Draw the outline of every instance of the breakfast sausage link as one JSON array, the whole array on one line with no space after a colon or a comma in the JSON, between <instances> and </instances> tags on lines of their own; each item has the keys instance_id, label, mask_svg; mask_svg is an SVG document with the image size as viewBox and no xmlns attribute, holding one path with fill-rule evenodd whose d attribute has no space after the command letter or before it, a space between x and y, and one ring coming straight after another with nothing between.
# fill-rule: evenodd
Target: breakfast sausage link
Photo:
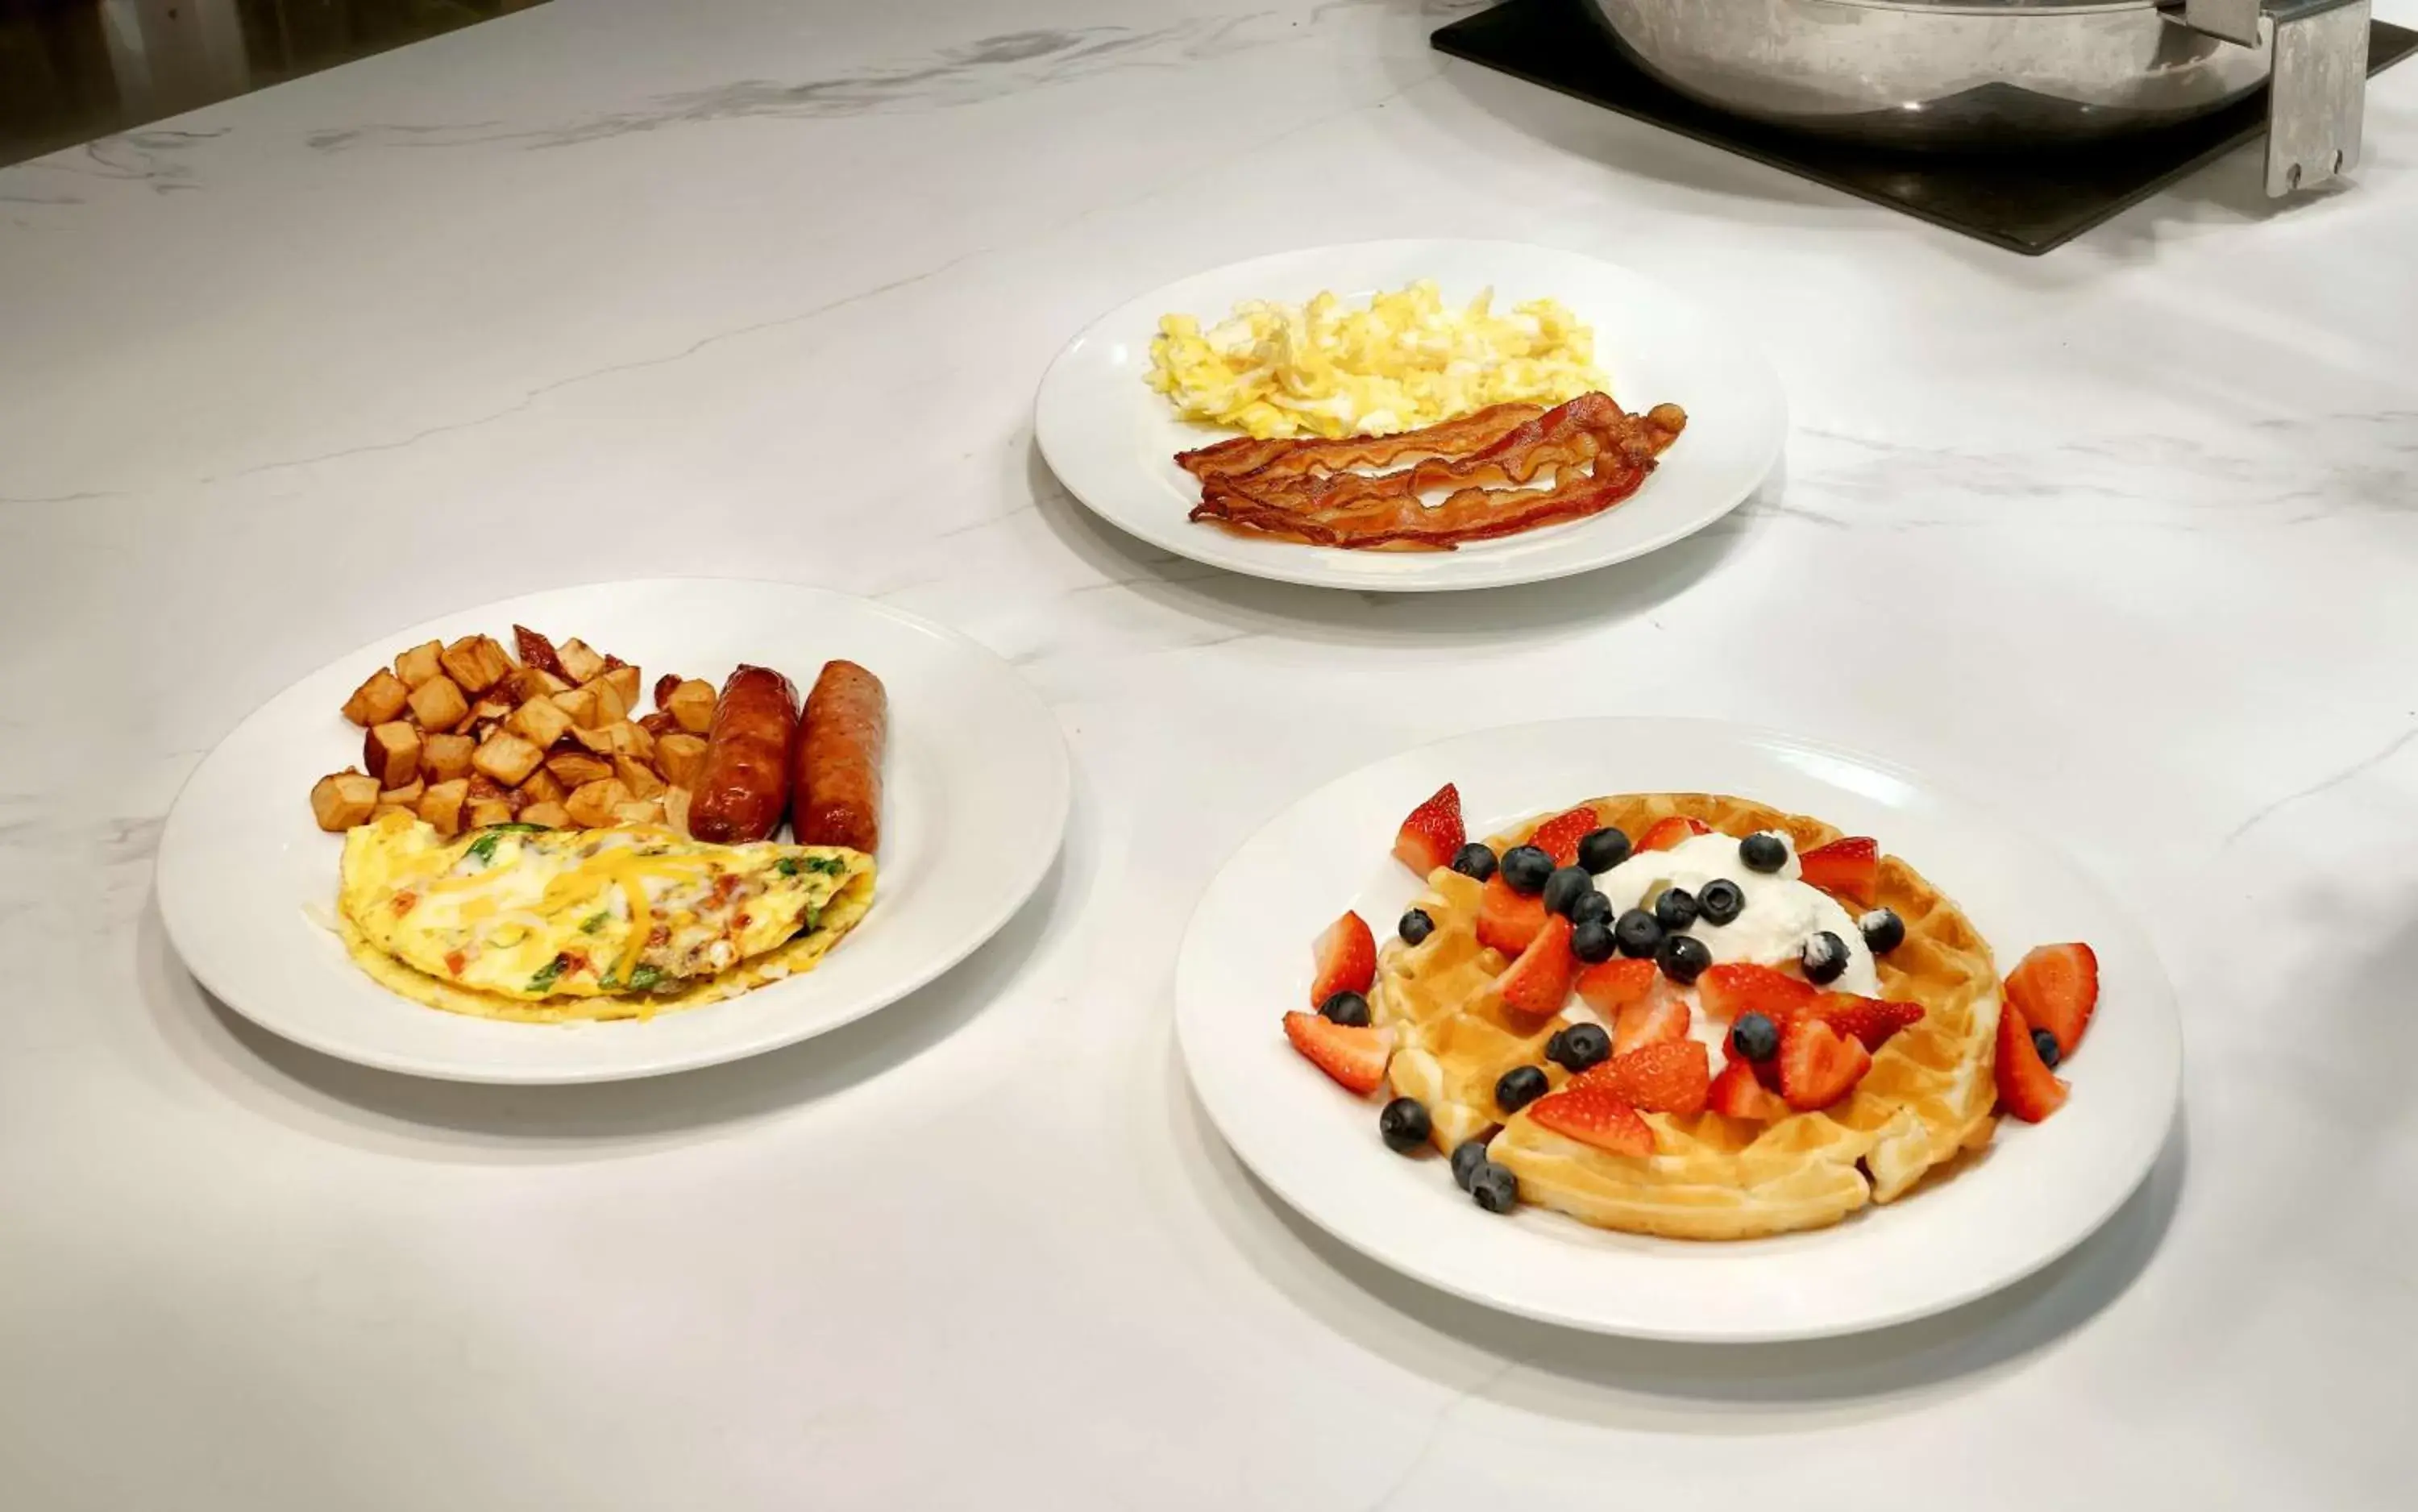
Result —
<instances>
[{"instance_id":1,"label":"breakfast sausage link","mask_svg":"<svg viewBox=\"0 0 2418 1512\"><path fill-rule=\"evenodd\" d=\"M885 688L877 676L852 662L835 661L826 664L807 698L796 763L792 816L793 839L800 844L845 847L870 854L878 849L887 715Z\"/></svg>"},{"instance_id":2,"label":"breakfast sausage link","mask_svg":"<svg viewBox=\"0 0 2418 1512\"><path fill-rule=\"evenodd\" d=\"M786 677L769 668L742 664L727 679L716 706L695 779L689 811L690 834L712 843L745 843L767 839L779 823L788 798L791 753L798 722L796 690Z\"/></svg>"}]
</instances>

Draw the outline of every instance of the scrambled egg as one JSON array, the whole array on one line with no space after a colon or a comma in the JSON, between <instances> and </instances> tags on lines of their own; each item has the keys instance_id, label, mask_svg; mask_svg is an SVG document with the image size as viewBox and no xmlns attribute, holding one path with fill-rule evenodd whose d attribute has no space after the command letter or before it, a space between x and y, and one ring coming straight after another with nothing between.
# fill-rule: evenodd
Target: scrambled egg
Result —
<instances>
[{"instance_id":1,"label":"scrambled egg","mask_svg":"<svg viewBox=\"0 0 2418 1512\"><path fill-rule=\"evenodd\" d=\"M1163 315L1147 380L1189 420L1237 428L1255 437L1378 435L1416 429L1503 402L1557 404L1590 390L1609 391L1608 380L1593 364L1593 331L1553 299L1530 300L1505 316L1491 312L1492 290L1481 291L1464 309L1446 308L1434 283L1421 280L1397 292L1376 294L1366 308L1348 308L1336 294L1322 291L1305 305L1247 300L1224 322L1203 331L1193 315Z\"/></svg>"},{"instance_id":2,"label":"scrambled egg","mask_svg":"<svg viewBox=\"0 0 2418 1512\"><path fill-rule=\"evenodd\" d=\"M426 823L393 813L346 833L339 899L344 938L357 961L377 980L408 997L456 1012L536 1018L627 1016L725 996L813 963L870 905L874 863L860 853L836 848L701 844L652 826L586 832L500 825L446 840Z\"/></svg>"}]
</instances>

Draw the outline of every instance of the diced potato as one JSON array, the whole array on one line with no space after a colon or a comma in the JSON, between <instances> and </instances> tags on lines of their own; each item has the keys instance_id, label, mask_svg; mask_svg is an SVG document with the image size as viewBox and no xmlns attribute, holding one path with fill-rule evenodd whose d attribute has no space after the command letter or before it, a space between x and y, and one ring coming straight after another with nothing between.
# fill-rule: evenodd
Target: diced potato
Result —
<instances>
[{"instance_id":1,"label":"diced potato","mask_svg":"<svg viewBox=\"0 0 2418 1512\"><path fill-rule=\"evenodd\" d=\"M433 640L398 653L393 664L396 675L409 688L415 688L443 673L440 660L441 643Z\"/></svg>"},{"instance_id":2,"label":"diced potato","mask_svg":"<svg viewBox=\"0 0 2418 1512\"><path fill-rule=\"evenodd\" d=\"M690 734L702 736L709 730L716 703L716 695L712 685L701 680L688 680L679 684L663 706L673 717L682 730Z\"/></svg>"},{"instance_id":3,"label":"diced potato","mask_svg":"<svg viewBox=\"0 0 2418 1512\"><path fill-rule=\"evenodd\" d=\"M631 712L630 702L623 695L620 686L609 679L599 677L581 685L583 689L593 695L597 703L599 724L612 724L629 718Z\"/></svg>"},{"instance_id":4,"label":"diced potato","mask_svg":"<svg viewBox=\"0 0 2418 1512\"><path fill-rule=\"evenodd\" d=\"M677 732L660 737L655 743L655 765L666 781L676 787L689 786L700 763L706 748L706 741L696 734Z\"/></svg>"},{"instance_id":5,"label":"diced potato","mask_svg":"<svg viewBox=\"0 0 2418 1512\"><path fill-rule=\"evenodd\" d=\"M524 665L514 669L499 687L518 703L536 697L548 697L568 690L571 684L543 668L532 665Z\"/></svg>"},{"instance_id":6,"label":"diced potato","mask_svg":"<svg viewBox=\"0 0 2418 1512\"><path fill-rule=\"evenodd\" d=\"M579 639L574 638L559 644L558 657L564 676L574 684L584 684L600 675L604 669L604 658Z\"/></svg>"},{"instance_id":7,"label":"diced potato","mask_svg":"<svg viewBox=\"0 0 2418 1512\"><path fill-rule=\"evenodd\" d=\"M609 760L598 756L571 752L560 752L547 757L545 765L548 771L566 790L612 776L613 770Z\"/></svg>"},{"instance_id":8,"label":"diced potato","mask_svg":"<svg viewBox=\"0 0 2418 1512\"><path fill-rule=\"evenodd\" d=\"M423 779L417 779L404 787L380 791L379 802L382 806L390 804L415 808L424 792L425 783Z\"/></svg>"},{"instance_id":9,"label":"diced potato","mask_svg":"<svg viewBox=\"0 0 2418 1512\"><path fill-rule=\"evenodd\" d=\"M568 789L543 766L523 781L517 790L525 802L560 802L567 795Z\"/></svg>"},{"instance_id":10,"label":"diced potato","mask_svg":"<svg viewBox=\"0 0 2418 1512\"><path fill-rule=\"evenodd\" d=\"M689 813L691 794L687 787L674 786L666 788L662 800L664 806L666 825L683 836L689 835Z\"/></svg>"},{"instance_id":11,"label":"diced potato","mask_svg":"<svg viewBox=\"0 0 2418 1512\"><path fill-rule=\"evenodd\" d=\"M414 809L406 805L381 802L373 809L370 819L374 821L390 814L399 814L413 817L417 817Z\"/></svg>"},{"instance_id":12,"label":"diced potato","mask_svg":"<svg viewBox=\"0 0 2418 1512\"><path fill-rule=\"evenodd\" d=\"M527 665L536 667L559 677L563 671L557 652L550 639L542 634L527 627L515 624L513 628L516 647L521 662Z\"/></svg>"},{"instance_id":13,"label":"diced potato","mask_svg":"<svg viewBox=\"0 0 2418 1512\"><path fill-rule=\"evenodd\" d=\"M676 673L666 673L657 678L652 690L652 696L658 710L666 710L672 695L685 680Z\"/></svg>"},{"instance_id":14,"label":"diced potato","mask_svg":"<svg viewBox=\"0 0 2418 1512\"><path fill-rule=\"evenodd\" d=\"M500 728L480 745L473 756L473 767L505 787L517 787L544 758L543 748Z\"/></svg>"},{"instance_id":15,"label":"diced potato","mask_svg":"<svg viewBox=\"0 0 2418 1512\"><path fill-rule=\"evenodd\" d=\"M342 712L345 718L364 727L393 721L402 713L409 695L409 688L390 670L382 666L360 685L344 705Z\"/></svg>"},{"instance_id":16,"label":"diced potato","mask_svg":"<svg viewBox=\"0 0 2418 1512\"><path fill-rule=\"evenodd\" d=\"M470 695L482 695L505 678L513 668L513 663L501 646L489 635L464 636L443 649L440 658L445 672Z\"/></svg>"},{"instance_id":17,"label":"diced potato","mask_svg":"<svg viewBox=\"0 0 2418 1512\"><path fill-rule=\"evenodd\" d=\"M417 778L422 747L421 732L406 721L393 720L372 726L365 736L363 764L382 789L405 787Z\"/></svg>"},{"instance_id":18,"label":"diced potato","mask_svg":"<svg viewBox=\"0 0 2418 1512\"><path fill-rule=\"evenodd\" d=\"M475 722L500 723L508 719L516 709L514 703L498 689L482 697L470 706L470 717Z\"/></svg>"},{"instance_id":19,"label":"diced potato","mask_svg":"<svg viewBox=\"0 0 2418 1512\"><path fill-rule=\"evenodd\" d=\"M322 777L312 788L310 799L316 822L323 831L340 832L366 821L378 804L379 786L375 778L357 771L349 771Z\"/></svg>"},{"instance_id":20,"label":"diced potato","mask_svg":"<svg viewBox=\"0 0 2418 1512\"><path fill-rule=\"evenodd\" d=\"M506 722L507 728L528 740L542 751L551 747L573 727L571 717L547 697L531 697L521 705Z\"/></svg>"},{"instance_id":21,"label":"diced potato","mask_svg":"<svg viewBox=\"0 0 2418 1512\"><path fill-rule=\"evenodd\" d=\"M600 725L597 695L584 688L577 688L553 695L555 702L571 717L574 726L594 727Z\"/></svg>"},{"instance_id":22,"label":"diced potato","mask_svg":"<svg viewBox=\"0 0 2418 1512\"><path fill-rule=\"evenodd\" d=\"M500 798L473 800L465 810L465 827L474 829L513 822L516 815L509 802Z\"/></svg>"},{"instance_id":23,"label":"diced potato","mask_svg":"<svg viewBox=\"0 0 2418 1512\"><path fill-rule=\"evenodd\" d=\"M468 778L467 798L473 802L487 799L501 799L507 796L509 789L483 771L474 769Z\"/></svg>"},{"instance_id":24,"label":"diced potato","mask_svg":"<svg viewBox=\"0 0 2418 1512\"><path fill-rule=\"evenodd\" d=\"M565 806L557 801L528 803L519 811L517 817L519 822L541 825L550 829L564 829L573 827L574 822Z\"/></svg>"},{"instance_id":25,"label":"diced potato","mask_svg":"<svg viewBox=\"0 0 2418 1512\"><path fill-rule=\"evenodd\" d=\"M635 710L639 707L641 699L641 672L637 666L623 664L611 668L602 675L602 680L616 690L622 701L626 718L629 711Z\"/></svg>"},{"instance_id":26,"label":"diced potato","mask_svg":"<svg viewBox=\"0 0 2418 1512\"><path fill-rule=\"evenodd\" d=\"M654 739L643 726L627 720L607 728L607 734L612 742L614 754L631 756L642 761L651 762L654 755Z\"/></svg>"},{"instance_id":27,"label":"diced potato","mask_svg":"<svg viewBox=\"0 0 2418 1512\"><path fill-rule=\"evenodd\" d=\"M563 804L574 822L582 828L609 828L615 821L615 810L620 804L630 801L628 790L618 779L608 778L583 785L573 791Z\"/></svg>"},{"instance_id":28,"label":"diced potato","mask_svg":"<svg viewBox=\"0 0 2418 1512\"><path fill-rule=\"evenodd\" d=\"M656 800L635 800L616 805L614 812L614 822L624 825L660 825L664 818L662 804Z\"/></svg>"},{"instance_id":29,"label":"diced potato","mask_svg":"<svg viewBox=\"0 0 2418 1512\"><path fill-rule=\"evenodd\" d=\"M469 717L469 706L460 688L450 678L440 675L411 690L407 697L411 712L424 730L449 733L463 725Z\"/></svg>"},{"instance_id":30,"label":"diced potato","mask_svg":"<svg viewBox=\"0 0 2418 1512\"><path fill-rule=\"evenodd\" d=\"M664 790L665 784L648 765L628 756L616 756L613 759L615 774L630 791L633 799L641 800L655 798Z\"/></svg>"},{"instance_id":31,"label":"diced potato","mask_svg":"<svg viewBox=\"0 0 2418 1512\"><path fill-rule=\"evenodd\" d=\"M473 755L477 742L468 735L454 733L424 734L421 763L423 776L432 782L440 783L466 776L470 772Z\"/></svg>"},{"instance_id":32,"label":"diced potato","mask_svg":"<svg viewBox=\"0 0 2418 1512\"><path fill-rule=\"evenodd\" d=\"M450 838L460 832L469 785L467 779L455 778L426 787L417 808L419 817L437 830L440 834Z\"/></svg>"},{"instance_id":33,"label":"diced potato","mask_svg":"<svg viewBox=\"0 0 2418 1512\"><path fill-rule=\"evenodd\" d=\"M595 727L574 726L572 733L574 741L589 751L602 756L609 757L614 752L614 739L607 727Z\"/></svg>"},{"instance_id":34,"label":"diced potato","mask_svg":"<svg viewBox=\"0 0 2418 1512\"><path fill-rule=\"evenodd\" d=\"M646 714L635 722L651 737L659 739L666 734L678 730L677 723L668 712L658 710Z\"/></svg>"}]
</instances>

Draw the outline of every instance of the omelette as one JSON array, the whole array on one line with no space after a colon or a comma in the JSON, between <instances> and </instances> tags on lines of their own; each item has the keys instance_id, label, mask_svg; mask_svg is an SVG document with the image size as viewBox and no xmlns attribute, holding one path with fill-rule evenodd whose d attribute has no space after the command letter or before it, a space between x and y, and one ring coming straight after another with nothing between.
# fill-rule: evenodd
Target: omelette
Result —
<instances>
[{"instance_id":1,"label":"omelette","mask_svg":"<svg viewBox=\"0 0 2418 1512\"><path fill-rule=\"evenodd\" d=\"M872 857L842 848L697 842L653 825L598 830L551 830L525 825L493 826L450 839L406 813L392 813L347 832L338 896L341 932L356 963L390 989L430 1006L476 1016L538 1021L638 1016L717 1000L811 968L870 908L876 877Z\"/></svg>"}]
</instances>

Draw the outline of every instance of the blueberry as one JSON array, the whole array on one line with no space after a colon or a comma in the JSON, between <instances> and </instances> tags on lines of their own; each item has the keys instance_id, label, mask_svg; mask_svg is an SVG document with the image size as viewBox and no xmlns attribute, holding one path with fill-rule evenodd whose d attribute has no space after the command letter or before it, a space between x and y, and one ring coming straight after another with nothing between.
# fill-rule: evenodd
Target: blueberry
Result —
<instances>
[{"instance_id":1,"label":"blueberry","mask_svg":"<svg viewBox=\"0 0 2418 1512\"><path fill-rule=\"evenodd\" d=\"M1740 860L1750 870L1767 874L1778 872L1787 862L1788 850L1786 843L1776 833L1759 832L1744 838L1739 844Z\"/></svg>"},{"instance_id":2,"label":"blueberry","mask_svg":"<svg viewBox=\"0 0 2418 1512\"><path fill-rule=\"evenodd\" d=\"M1573 865L1557 869L1551 874L1542 890L1543 900L1549 911L1568 916L1572 907L1584 895L1594 891L1592 878L1584 868Z\"/></svg>"},{"instance_id":3,"label":"blueberry","mask_svg":"<svg viewBox=\"0 0 2418 1512\"><path fill-rule=\"evenodd\" d=\"M1514 1113L1547 1092L1549 1085L1545 1073L1535 1065L1521 1065L1504 1073L1495 1085L1494 1099L1506 1114Z\"/></svg>"},{"instance_id":4,"label":"blueberry","mask_svg":"<svg viewBox=\"0 0 2418 1512\"><path fill-rule=\"evenodd\" d=\"M1653 915L1642 909L1632 909L1621 914L1614 925L1614 932L1620 954L1630 957L1648 958L1654 955L1663 937L1662 927Z\"/></svg>"},{"instance_id":5,"label":"blueberry","mask_svg":"<svg viewBox=\"0 0 2418 1512\"><path fill-rule=\"evenodd\" d=\"M1740 1016L1732 1027L1729 1037L1730 1046L1737 1055L1750 1061L1765 1061L1778 1051L1779 1032L1773 1019L1760 1013L1749 1013Z\"/></svg>"},{"instance_id":6,"label":"blueberry","mask_svg":"<svg viewBox=\"0 0 2418 1512\"><path fill-rule=\"evenodd\" d=\"M1465 1191L1470 1190L1474 1180L1479 1169L1487 1164L1488 1146L1484 1139L1473 1138L1464 1141L1454 1149L1450 1156L1450 1165L1455 1182Z\"/></svg>"},{"instance_id":7,"label":"blueberry","mask_svg":"<svg viewBox=\"0 0 2418 1512\"><path fill-rule=\"evenodd\" d=\"M1593 831L1580 840L1577 851L1578 863L1591 874L1600 874L1619 864L1630 856L1632 842L1624 832L1616 828L1607 827Z\"/></svg>"},{"instance_id":8,"label":"blueberry","mask_svg":"<svg viewBox=\"0 0 2418 1512\"><path fill-rule=\"evenodd\" d=\"M1482 843L1471 842L1462 847L1451 859L1450 865L1452 870L1482 882L1492 877L1497 869L1498 862L1494 852Z\"/></svg>"},{"instance_id":9,"label":"blueberry","mask_svg":"<svg viewBox=\"0 0 2418 1512\"><path fill-rule=\"evenodd\" d=\"M1431 1120L1424 1105L1410 1097L1397 1097L1386 1103L1381 1112L1379 1125L1381 1136L1387 1147L1399 1153L1409 1153L1426 1142L1431 1132Z\"/></svg>"},{"instance_id":10,"label":"blueberry","mask_svg":"<svg viewBox=\"0 0 2418 1512\"><path fill-rule=\"evenodd\" d=\"M1336 1024L1350 1027L1366 1027L1370 1021L1370 1007L1363 994L1347 990L1336 992L1320 1004L1319 1011L1321 1015Z\"/></svg>"},{"instance_id":11,"label":"blueberry","mask_svg":"<svg viewBox=\"0 0 2418 1512\"><path fill-rule=\"evenodd\" d=\"M1800 959L1804 973L1809 981L1818 985L1833 982L1845 970L1849 958L1846 943L1834 932L1823 929L1808 937L1802 948Z\"/></svg>"},{"instance_id":12,"label":"blueberry","mask_svg":"<svg viewBox=\"0 0 2418 1512\"><path fill-rule=\"evenodd\" d=\"M1583 1072L1609 1058L1612 1052L1612 1038L1598 1025L1582 1022L1571 1026L1554 1036L1554 1043L1548 1047L1548 1057L1573 1074Z\"/></svg>"},{"instance_id":13,"label":"blueberry","mask_svg":"<svg viewBox=\"0 0 2418 1512\"><path fill-rule=\"evenodd\" d=\"M1676 983L1683 985L1693 983L1712 962L1709 947L1691 935L1674 934L1665 936L1657 951L1655 958L1662 973Z\"/></svg>"},{"instance_id":14,"label":"blueberry","mask_svg":"<svg viewBox=\"0 0 2418 1512\"><path fill-rule=\"evenodd\" d=\"M1653 911L1658 922L1669 932L1684 930L1695 922L1700 910L1700 903L1696 896L1681 887L1665 887L1656 899Z\"/></svg>"},{"instance_id":15,"label":"blueberry","mask_svg":"<svg viewBox=\"0 0 2418 1512\"><path fill-rule=\"evenodd\" d=\"M1501 874L1507 884L1516 892L1524 895L1535 895L1544 889L1554 869L1552 857L1540 848L1525 845L1513 848L1503 854L1500 864Z\"/></svg>"},{"instance_id":16,"label":"blueberry","mask_svg":"<svg viewBox=\"0 0 2418 1512\"><path fill-rule=\"evenodd\" d=\"M2058 1064L2061 1058L2061 1051L2054 1034L2044 1029L2032 1031L2033 1044L2044 1066L2053 1069Z\"/></svg>"},{"instance_id":17,"label":"blueberry","mask_svg":"<svg viewBox=\"0 0 2418 1512\"><path fill-rule=\"evenodd\" d=\"M1570 908L1569 916L1574 924L1599 921L1609 925L1615 911L1609 899L1599 892L1591 889L1581 896Z\"/></svg>"},{"instance_id":18,"label":"blueberry","mask_svg":"<svg viewBox=\"0 0 2418 1512\"><path fill-rule=\"evenodd\" d=\"M1878 908L1859 916L1858 924L1867 945L1875 954L1887 954L1904 942L1905 932L1904 922L1892 909Z\"/></svg>"},{"instance_id":19,"label":"blueberry","mask_svg":"<svg viewBox=\"0 0 2418 1512\"><path fill-rule=\"evenodd\" d=\"M1574 927L1570 941L1572 952L1580 961L1591 965L1610 959L1616 953L1617 945L1613 926L1601 919L1591 919Z\"/></svg>"},{"instance_id":20,"label":"blueberry","mask_svg":"<svg viewBox=\"0 0 2418 1512\"><path fill-rule=\"evenodd\" d=\"M1703 921L1713 925L1726 925L1737 917L1745 905L1744 893L1736 882L1723 878L1707 882L1696 896L1696 903Z\"/></svg>"},{"instance_id":21,"label":"blueberry","mask_svg":"<svg viewBox=\"0 0 2418 1512\"><path fill-rule=\"evenodd\" d=\"M1473 1198L1478 1206L1491 1213L1501 1214L1510 1212L1519 1202L1518 1182L1511 1172L1501 1165L1487 1161L1479 1166L1473 1175L1470 1187Z\"/></svg>"},{"instance_id":22,"label":"blueberry","mask_svg":"<svg viewBox=\"0 0 2418 1512\"><path fill-rule=\"evenodd\" d=\"M1398 924L1398 933L1405 943L1416 946L1424 941L1434 930L1435 924L1431 915L1421 909L1414 908L1403 913Z\"/></svg>"}]
</instances>

